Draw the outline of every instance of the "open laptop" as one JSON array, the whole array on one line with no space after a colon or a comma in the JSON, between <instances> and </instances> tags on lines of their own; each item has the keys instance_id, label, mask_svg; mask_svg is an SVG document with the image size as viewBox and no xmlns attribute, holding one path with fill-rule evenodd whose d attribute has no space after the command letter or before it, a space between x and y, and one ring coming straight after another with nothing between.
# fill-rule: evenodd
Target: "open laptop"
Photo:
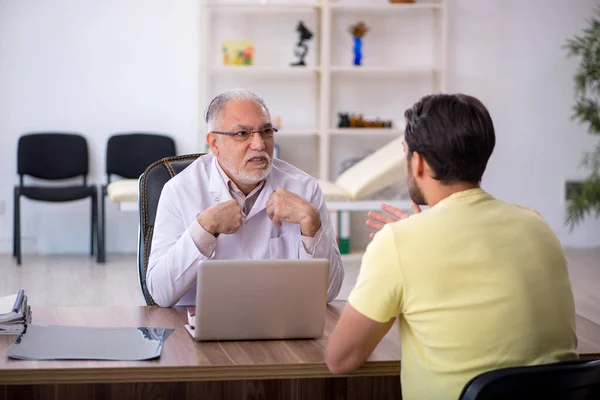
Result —
<instances>
[{"instance_id":1,"label":"open laptop","mask_svg":"<svg viewBox=\"0 0 600 400\"><path fill-rule=\"evenodd\" d=\"M324 329L329 267L329 259L284 260L273 259L269 260L208 260L201 262L198 268L195 325L194 329L187 323L186 328L193 338L200 341L223 340L293 339L316 338L322 336Z\"/></svg>"}]
</instances>

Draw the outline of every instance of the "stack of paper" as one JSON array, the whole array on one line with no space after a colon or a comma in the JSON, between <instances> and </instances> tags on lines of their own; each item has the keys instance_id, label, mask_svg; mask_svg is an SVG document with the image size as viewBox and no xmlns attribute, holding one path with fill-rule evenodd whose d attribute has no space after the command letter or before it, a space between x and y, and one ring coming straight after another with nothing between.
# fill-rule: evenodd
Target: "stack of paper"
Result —
<instances>
[{"instance_id":1,"label":"stack of paper","mask_svg":"<svg viewBox=\"0 0 600 400\"><path fill-rule=\"evenodd\" d=\"M0 297L0 335L20 334L31 321L31 310L27 303L27 297L22 288L18 293L8 296Z\"/></svg>"}]
</instances>

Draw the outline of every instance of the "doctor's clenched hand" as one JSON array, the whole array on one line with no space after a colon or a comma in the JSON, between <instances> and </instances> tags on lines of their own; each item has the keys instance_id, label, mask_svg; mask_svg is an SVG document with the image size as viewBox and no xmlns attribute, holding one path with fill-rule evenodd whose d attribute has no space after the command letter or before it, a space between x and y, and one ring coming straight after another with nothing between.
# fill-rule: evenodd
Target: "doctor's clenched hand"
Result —
<instances>
[{"instance_id":1,"label":"doctor's clenched hand","mask_svg":"<svg viewBox=\"0 0 600 400\"><path fill-rule=\"evenodd\" d=\"M220 234L232 234L238 231L242 224L242 211L236 200L230 200L225 202L219 203L212 206L203 211L197 218L198 221L202 228L216 237Z\"/></svg>"},{"instance_id":2,"label":"doctor's clenched hand","mask_svg":"<svg viewBox=\"0 0 600 400\"><path fill-rule=\"evenodd\" d=\"M281 226L281 221L300 225L301 234L308 237L314 237L321 227L321 219L317 210L312 204L301 197L284 189L280 188L271 194L266 204L267 215L276 225Z\"/></svg>"}]
</instances>

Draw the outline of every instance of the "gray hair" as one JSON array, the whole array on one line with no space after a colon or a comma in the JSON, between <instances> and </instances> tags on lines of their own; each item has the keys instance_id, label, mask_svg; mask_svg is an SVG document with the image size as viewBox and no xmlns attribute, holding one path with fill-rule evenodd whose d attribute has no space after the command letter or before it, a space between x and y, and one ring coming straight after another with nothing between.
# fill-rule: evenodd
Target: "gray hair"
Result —
<instances>
[{"instance_id":1,"label":"gray hair","mask_svg":"<svg viewBox=\"0 0 600 400\"><path fill-rule=\"evenodd\" d=\"M208 131L213 130L215 122L221 117L221 113L223 109L230 101L243 100L251 100L262 106L266 111L270 119L270 112L262 98L256 94L248 90L239 88L234 89L231 89L217 95L209 104L205 112L205 120L208 125Z\"/></svg>"}]
</instances>

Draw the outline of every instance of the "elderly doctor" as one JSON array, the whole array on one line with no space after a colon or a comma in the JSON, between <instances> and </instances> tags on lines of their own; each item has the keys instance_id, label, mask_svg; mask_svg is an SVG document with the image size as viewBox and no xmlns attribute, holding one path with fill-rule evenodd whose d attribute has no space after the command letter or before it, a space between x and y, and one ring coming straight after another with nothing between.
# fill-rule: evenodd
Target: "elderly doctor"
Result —
<instances>
[{"instance_id":1,"label":"elderly doctor","mask_svg":"<svg viewBox=\"0 0 600 400\"><path fill-rule=\"evenodd\" d=\"M200 157L165 185L159 201L147 274L148 289L158 305L165 307L194 304L198 262L208 259L293 259L326 258L330 260L327 302L332 301L338 295L344 276L341 260L330 218L319 186L314 178L285 162L273 158L275 129L272 125L268 108L260 97L246 90L236 89L222 93L213 99L206 112L208 128L207 141L211 153Z\"/></svg>"}]
</instances>

